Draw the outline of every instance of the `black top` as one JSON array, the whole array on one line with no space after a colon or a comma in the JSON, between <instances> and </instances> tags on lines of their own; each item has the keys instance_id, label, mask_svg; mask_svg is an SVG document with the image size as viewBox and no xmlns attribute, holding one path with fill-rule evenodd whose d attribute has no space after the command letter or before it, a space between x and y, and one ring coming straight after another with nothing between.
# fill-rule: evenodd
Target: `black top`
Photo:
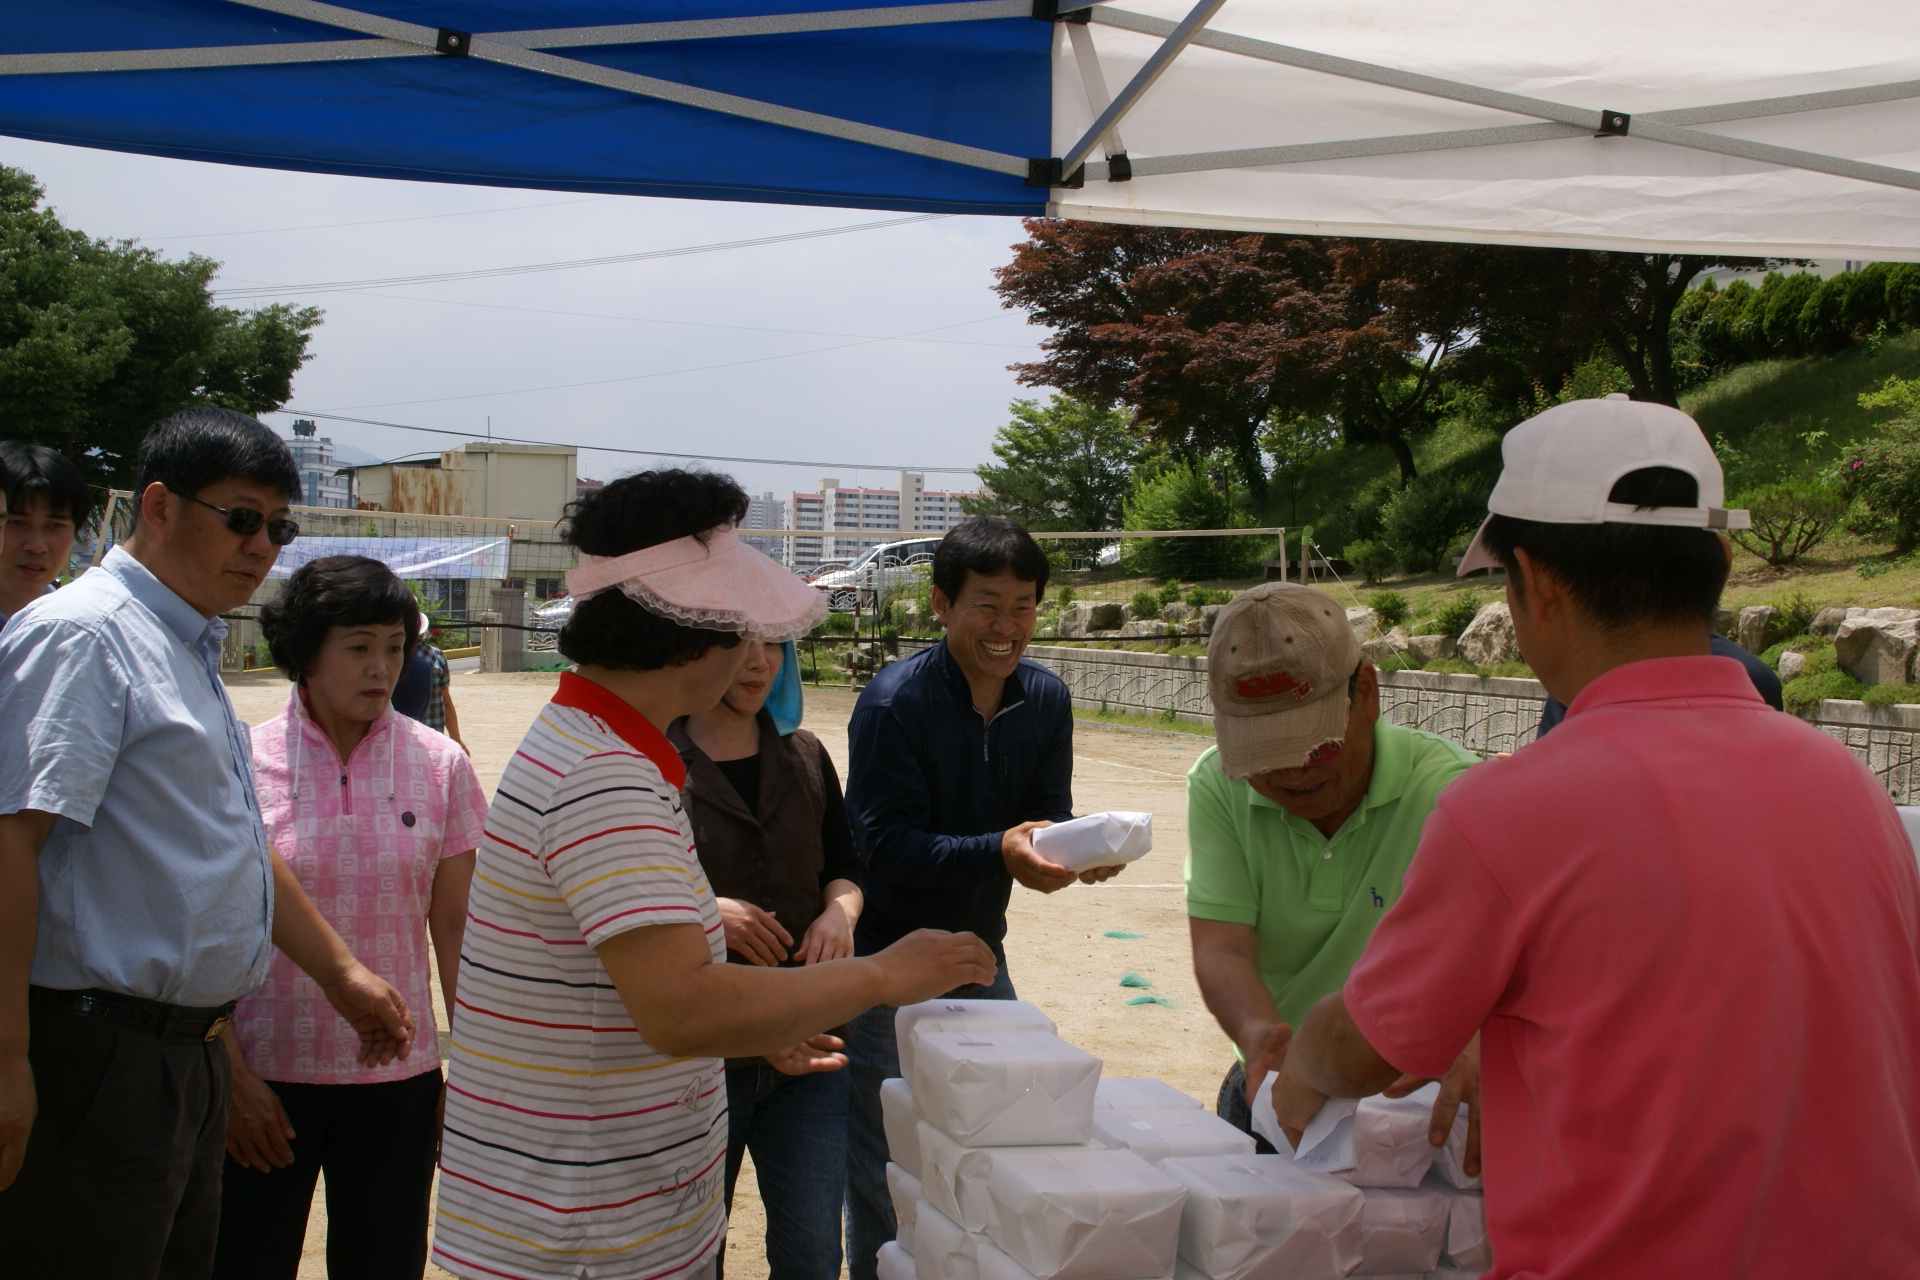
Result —
<instances>
[{"instance_id":1,"label":"black top","mask_svg":"<svg viewBox=\"0 0 1920 1280\"><path fill-rule=\"evenodd\" d=\"M1712 655L1734 659L1742 664L1757 692L1774 710L1784 710L1782 684L1777 674L1757 657L1715 631L1709 635ZM1567 706L1548 696L1535 738L1543 737L1564 719Z\"/></svg>"},{"instance_id":2,"label":"black top","mask_svg":"<svg viewBox=\"0 0 1920 1280\"><path fill-rule=\"evenodd\" d=\"M756 754L733 760L713 761L749 811L758 812L760 805L760 756Z\"/></svg>"},{"instance_id":3,"label":"black top","mask_svg":"<svg viewBox=\"0 0 1920 1280\"><path fill-rule=\"evenodd\" d=\"M965 678L943 642L883 670L861 691L849 728L848 806L865 876L866 907L856 927L856 951L870 955L920 927L973 932L1001 955L1012 880L999 853L1002 832L1020 822L1072 818L1072 720L1069 690L1056 674L1024 658L1007 681L1000 708L989 723L976 710Z\"/></svg>"}]
</instances>

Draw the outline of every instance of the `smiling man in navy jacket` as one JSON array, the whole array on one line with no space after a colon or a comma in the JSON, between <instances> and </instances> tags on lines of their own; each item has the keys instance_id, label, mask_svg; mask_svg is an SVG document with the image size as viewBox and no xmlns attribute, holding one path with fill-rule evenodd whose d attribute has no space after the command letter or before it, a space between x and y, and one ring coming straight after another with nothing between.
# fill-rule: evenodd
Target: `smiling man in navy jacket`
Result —
<instances>
[{"instance_id":1,"label":"smiling man in navy jacket","mask_svg":"<svg viewBox=\"0 0 1920 1280\"><path fill-rule=\"evenodd\" d=\"M1058 676L1024 657L1050 571L1044 552L1022 527L1005 518L976 516L950 531L935 550L931 602L947 633L943 642L884 670L861 693L850 725L847 800L855 843L865 869L867 902L856 931L856 953L871 954L920 927L972 932L990 944L1001 967L993 984L949 993L959 998L1015 998L1005 961L1006 911L1014 881L1044 893L1108 878L1120 868L1095 868L1077 876L1034 852L1032 830L1071 817L1072 721L1069 692ZM883 1005L854 1020L849 1039L852 1103L848 1179L847 1257L851 1280L874 1280L878 1247L895 1236L896 1224L885 1176L887 1153L879 1097L880 1082L899 1073L892 1008Z\"/></svg>"}]
</instances>

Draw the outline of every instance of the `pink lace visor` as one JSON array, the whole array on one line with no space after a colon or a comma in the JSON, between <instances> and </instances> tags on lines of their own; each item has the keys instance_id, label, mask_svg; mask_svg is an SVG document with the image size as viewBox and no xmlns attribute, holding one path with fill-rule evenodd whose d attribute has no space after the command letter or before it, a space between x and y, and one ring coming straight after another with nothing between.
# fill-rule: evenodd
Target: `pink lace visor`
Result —
<instances>
[{"instance_id":1,"label":"pink lace visor","mask_svg":"<svg viewBox=\"0 0 1920 1280\"><path fill-rule=\"evenodd\" d=\"M825 596L740 539L732 525L722 525L702 537L688 536L611 558L580 554L580 566L567 574L568 590L577 604L607 589L617 589L647 610L686 626L739 633L760 640L782 641L806 634L824 618L829 609Z\"/></svg>"}]
</instances>

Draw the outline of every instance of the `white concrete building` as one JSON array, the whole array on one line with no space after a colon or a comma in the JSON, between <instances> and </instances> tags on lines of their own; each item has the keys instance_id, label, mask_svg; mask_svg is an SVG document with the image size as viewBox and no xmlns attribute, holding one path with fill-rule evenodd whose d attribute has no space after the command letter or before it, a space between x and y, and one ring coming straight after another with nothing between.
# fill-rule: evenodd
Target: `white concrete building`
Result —
<instances>
[{"instance_id":1,"label":"white concrete building","mask_svg":"<svg viewBox=\"0 0 1920 1280\"><path fill-rule=\"evenodd\" d=\"M303 490L295 504L313 507L346 508L351 505L351 482L347 475L335 473L339 470L331 437L317 437L317 424L311 420L299 419L292 424L293 436L288 443L301 476Z\"/></svg>"},{"instance_id":2,"label":"white concrete building","mask_svg":"<svg viewBox=\"0 0 1920 1280\"><path fill-rule=\"evenodd\" d=\"M793 539L788 563L798 572L811 574L820 564L852 560L869 547L923 533L943 534L965 517L959 500L978 496L976 492L928 490L924 474L901 471L898 489L844 488L837 478L824 478L817 493L793 493L789 500L793 529L820 529L822 533L841 535Z\"/></svg>"}]
</instances>

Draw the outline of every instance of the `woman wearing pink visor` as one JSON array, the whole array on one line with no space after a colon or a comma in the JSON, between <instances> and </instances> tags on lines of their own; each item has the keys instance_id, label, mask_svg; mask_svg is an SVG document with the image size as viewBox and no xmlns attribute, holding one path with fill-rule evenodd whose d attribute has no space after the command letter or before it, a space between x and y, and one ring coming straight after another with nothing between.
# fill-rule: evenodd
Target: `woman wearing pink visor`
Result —
<instances>
[{"instance_id":1,"label":"woman wearing pink visor","mask_svg":"<svg viewBox=\"0 0 1920 1280\"><path fill-rule=\"evenodd\" d=\"M568 585L577 604L557 646L576 665L522 741L497 788L479 853L453 1023L434 1260L458 1276L694 1280L712 1276L726 1225L722 1197L728 1131L723 1059L781 1053L824 1071L843 1067L838 1040L820 1033L875 1005L911 1003L994 977L992 953L976 937L921 931L879 954L788 969L726 965L723 925L680 801L685 766L663 731L676 719L718 704L749 652L742 640L784 641L812 629L826 612L821 597L735 535L748 497L727 477L668 469L619 479L570 506L565 538L581 553Z\"/></svg>"}]
</instances>

